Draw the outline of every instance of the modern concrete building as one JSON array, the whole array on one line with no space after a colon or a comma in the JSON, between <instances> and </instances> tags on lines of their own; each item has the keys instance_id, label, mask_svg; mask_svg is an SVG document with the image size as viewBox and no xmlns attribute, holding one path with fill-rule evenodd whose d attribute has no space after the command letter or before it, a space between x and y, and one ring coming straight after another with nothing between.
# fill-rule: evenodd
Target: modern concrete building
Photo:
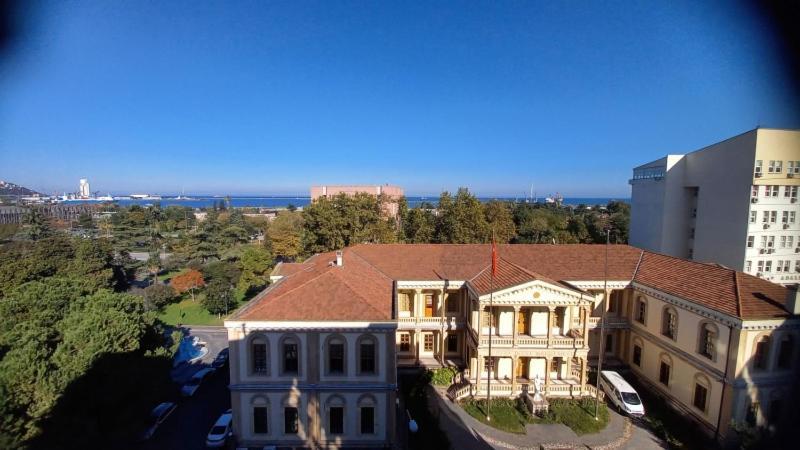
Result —
<instances>
[{"instance_id":1,"label":"modern concrete building","mask_svg":"<svg viewBox=\"0 0 800 450\"><path fill-rule=\"evenodd\" d=\"M350 195L354 195L358 193L364 193L376 196L385 196L388 201L384 206L384 211L389 217L396 218L398 214L398 205L397 201L404 196L403 188L396 186L392 186L388 185L332 185L312 186L310 192L312 202L321 197L332 197L341 194Z\"/></svg>"},{"instance_id":2,"label":"modern concrete building","mask_svg":"<svg viewBox=\"0 0 800 450\"><path fill-rule=\"evenodd\" d=\"M601 349L608 365L631 366L632 373L709 435L724 440L733 436L733 422L771 428L782 425L798 372L798 341L800 337L800 302L796 291L716 264L699 263L620 245L609 246L607 271L604 245L500 245L496 275L491 279L491 245L364 244L318 255L302 263L283 263L271 274L274 283L226 322L230 342L231 390L235 432L240 446L259 448L266 446L325 448L392 446L395 438L397 371L452 366L460 370L448 392L453 399L485 394L490 379L492 396L512 397L527 396L538 377L546 397L578 397L597 394L586 378Z\"/></svg>"},{"instance_id":3,"label":"modern concrete building","mask_svg":"<svg viewBox=\"0 0 800 450\"><path fill-rule=\"evenodd\" d=\"M685 155L669 155L633 169L630 245L678 257L717 263L785 285L800 282L800 204L797 199L800 186L800 131L758 128Z\"/></svg>"}]
</instances>

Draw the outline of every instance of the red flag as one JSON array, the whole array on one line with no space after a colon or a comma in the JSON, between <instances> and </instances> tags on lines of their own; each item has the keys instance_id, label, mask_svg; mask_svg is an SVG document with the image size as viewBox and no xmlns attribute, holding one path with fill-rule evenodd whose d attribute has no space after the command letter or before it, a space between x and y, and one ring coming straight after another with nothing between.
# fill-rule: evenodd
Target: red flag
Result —
<instances>
[{"instance_id":1,"label":"red flag","mask_svg":"<svg viewBox=\"0 0 800 450\"><path fill-rule=\"evenodd\" d=\"M497 250L495 242L493 238L492 242L491 259L491 272L493 278L496 275L497 265Z\"/></svg>"}]
</instances>

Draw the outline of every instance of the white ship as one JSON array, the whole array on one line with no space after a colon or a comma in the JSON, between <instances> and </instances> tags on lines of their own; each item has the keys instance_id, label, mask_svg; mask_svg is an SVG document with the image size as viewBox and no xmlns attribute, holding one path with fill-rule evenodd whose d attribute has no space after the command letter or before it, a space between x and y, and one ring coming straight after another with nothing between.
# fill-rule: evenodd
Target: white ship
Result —
<instances>
[{"instance_id":1,"label":"white ship","mask_svg":"<svg viewBox=\"0 0 800 450\"><path fill-rule=\"evenodd\" d=\"M161 196L156 195L144 194L130 194L130 198L134 200L161 200Z\"/></svg>"}]
</instances>

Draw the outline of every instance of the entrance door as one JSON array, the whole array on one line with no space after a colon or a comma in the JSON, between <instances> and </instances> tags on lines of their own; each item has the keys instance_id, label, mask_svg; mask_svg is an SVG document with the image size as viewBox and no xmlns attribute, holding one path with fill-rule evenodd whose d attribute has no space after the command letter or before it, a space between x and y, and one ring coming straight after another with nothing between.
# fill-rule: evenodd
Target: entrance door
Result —
<instances>
[{"instance_id":1,"label":"entrance door","mask_svg":"<svg viewBox=\"0 0 800 450\"><path fill-rule=\"evenodd\" d=\"M525 312L522 309L518 314L517 329L517 333L520 334L527 334L526 331L527 331L526 316Z\"/></svg>"},{"instance_id":2,"label":"entrance door","mask_svg":"<svg viewBox=\"0 0 800 450\"><path fill-rule=\"evenodd\" d=\"M425 297L425 317L433 317L433 295L431 294L426 294Z\"/></svg>"}]
</instances>

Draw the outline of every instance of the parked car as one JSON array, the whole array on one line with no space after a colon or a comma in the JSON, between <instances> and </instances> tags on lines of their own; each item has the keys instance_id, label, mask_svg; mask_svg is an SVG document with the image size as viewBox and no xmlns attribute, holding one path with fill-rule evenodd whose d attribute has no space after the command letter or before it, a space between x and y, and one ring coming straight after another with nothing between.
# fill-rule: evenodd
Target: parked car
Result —
<instances>
[{"instance_id":1,"label":"parked car","mask_svg":"<svg viewBox=\"0 0 800 450\"><path fill-rule=\"evenodd\" d=\"M232 435L232 430L231 426L232 420L232 410L229 409L219 417L209 432L206 441L206 447L223 447L225 444L228 437Z\"/></svg>"},{"instance_id":2,"label":"parked car","mask_svg":"<svg viewBox=\"0 0 800 450\"><path fill-rule=\"evenodd\" d=\"M216 370L212 368L203 368L198 371L182 386L181 391L182 396L193 396L206 376L207 376Z\"/></svg>"},{"instance_id":3,"label":"parked car","mask_svg":"<svg viewBox=\"0 0 800 450\"><path fill-rule=\"evenodd\" d=\"M229 353L228 348L224 348L226 349L221 350L215 358L211 365L212 367L216 369L224 367L228 362Z\"/></svg>"},{"instance_id":4,"label":"parked car","mask_svg":"<svg viewBox=\"0 0 800 450\"><path fill-rule=\"evenodd\" d=\"M158 428L175 409L177 405L172 402L164 402L155 407L151 412L146 421L145 428L139 436L139 440L142 441L150 439L154 434Z\"/></svg>"},{"instance_id":5,"label":"parked car","mask_svg":"<svg viewBox=\"0 0 800 450\"><path fill-rule=\"evenodd\" d=\"M628 414L634 417L642 417L645 413L644 407L638 394L628 382L618 373L614 371L602 371L600 383L608 401L620 411Z\"/></svg>"}]
</instances>

